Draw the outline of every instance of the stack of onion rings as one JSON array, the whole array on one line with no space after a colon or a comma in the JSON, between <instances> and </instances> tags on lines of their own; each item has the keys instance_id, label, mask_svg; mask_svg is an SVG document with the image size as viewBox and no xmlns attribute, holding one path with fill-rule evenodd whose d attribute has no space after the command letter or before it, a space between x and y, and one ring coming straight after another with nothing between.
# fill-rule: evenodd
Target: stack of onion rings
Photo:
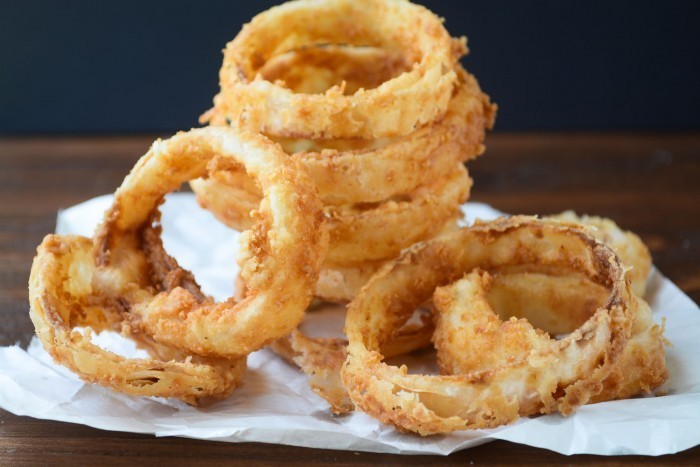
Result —
<instances>
[{"instance_id":1,"label":"stack of onion rings","mask_svg":"<svg viewBox=\"0 0 700 467\"><path fill-rule=\"evenodd\" d=\"M330 231L330 249L316 293L320 299L348 302L376 268L413 243L431 238L449 224L454 225L461 204L468 199L471 182L461 164L483 153L484 132L493 125L495 109L472 76L457 63L466 50L464 39L452 39L437 16L422 7L403 1L297 0L258 14L227 46L220 74L221 92L214 98L214 107L201 117L203 122L252 129L280 142L293 160L303 167L315 182L324 203ZM236 230L248 227L250 207L259 203L259 190L243 171L224 173L190 183L201 205L213 212L218 219ZM311 18L324 17L323 25Z\"/></svg>"},{"instance_id":2,"label":"stack of onion rings","mask_svg":"<svg viewBox=\"0 0 700 467\"><path fill-rule=\"evenodd\" d=\"M280 142L290 157L313 178L324 205L331 244L314 292L320 299L342 302L351 300L374 272L409 246L455 228L462 204L467 201L472 182L463 163L482 154L485 131L493 125L495 109L476 81L457 61L466 52L465 39L452 39L437 16L420 6L402 1L299 0L274 8L255 17L227 46L220 74L221 90L214 100L214 108L201 117L203 122L252 129ZM310 339L297 331L272 347L309 374L311 386L325 397L336 412L347 411L351 405L339 381L339 368L344 356L343 345L336 341ZM227 171L190 183L199 203L229 227L240 230L249 227L251 210L259 203L260 190L244 171ZM428 345L431 326L417 327L423 338L413 340L410 350ZM332 369L319 367L334 362ZM314 19L324 17L323 25Z\"/></svg>"}]
</instances>

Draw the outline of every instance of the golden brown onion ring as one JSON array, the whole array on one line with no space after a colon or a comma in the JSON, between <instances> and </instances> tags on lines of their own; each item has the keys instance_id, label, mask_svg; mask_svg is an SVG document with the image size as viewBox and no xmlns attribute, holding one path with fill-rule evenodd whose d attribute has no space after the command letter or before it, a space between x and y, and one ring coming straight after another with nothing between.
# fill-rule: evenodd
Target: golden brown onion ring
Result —
<instances>
[{"instance_id":1,"label":"golden brown onion ring","mask_svg":"<svg viewBox=\"0 0 700 467\"><path fill-rule=\"evenodd\" d=\"M91 331L120 330L122 318L128 305L121 293L120 284L143 281L142 272L146 266L144 258L130 269L95 266L91 240L85 237L48 235L39 247L32 267L29 285L30 315L38 336L44 347L56 362L70 369L87 382L99 384L131 395L169 397L177 398L196 406L203 398L224 398L239 384L246 367L246 358L224 359L189 356L172 348L154 342L144 335L128 335L141 347L147 349L152 358L126 358L104 349L91 342ZM79 332L76 327L86 328L85 332Z\"/></svg>"},{"instance_id":2,"label":"golden brown onion ring","mask_svg":"<svg viewBox=\"0 0 700 467\"><path fill-rule=\"evenodd\" d=\"M646 290L646 286L652 262L649 250L639 237L631 231L624 231L612 220L596 216L578 215L573 211L566 211L548 218L569 222L578 223L592 228L591 234L611 247L621 258L624 263L632 268L628 274L632 282L632 290L640 297L644 297Z\"/></svg>"},{"instance_id":3,"label":"golden brown onion ring","mask_svg":"<svg viewBox=\"0 0 700 467\"><path fill-rule=\"evenodd\" d=\"M157 141L126 178L115 194L115 198L95 239L96 256L101 265L119 268L132 266L132 258L149 257L151 277L159 275L160 284L137 282L124 298L130 304L128 318L134 328L153 337L157 341L196 354L233 358L243 356L290 332L300 321L312 297L327 242L321 205L312 183L304 173L296 169L280 147L262 136L224 128L209 127L178 134L166 141ZM265 196L254 213L251 229L242 234L238 259L248 292L241 302L228 301L217 303L202 294L189 273L182 270L162 249L157 230L151 235L144 235L157 218L157 208L165 195L190 179L205 176L213 170L242 165L261 186Z\"/></svg>"},{"instance_id":4,"label":"golden brown onion ring","mask_svg":"<svg viewBox=\"0 0 700 467\"><path fill-rule=\"evenodd\" d=\"M612 371L630 336L637 305L625 277L625 268L612 250L583 231L572 226L525 217L515 217L479 224L413 247L378 272L349 305L345 331L349 339L348 356L342 371L342 380L356 406L382 422L425 435L462 429L491 427L511 422L521 415L558 410L565 414L586 403L602 391L602 382ZM381 345L419 306L430 298L435 288L449 284L476 268L487 270L514 266L530 266L534 268L571 268L609 289L608 299L583 326L564 339L553 342L522 365L502 371L485 372L451 376L430 376L407 374L407 368L392 367L382 362Z\"/></svg>"},{"instance_id":5,"label":"golden brown onion ring","mask_svg":"<svg viewBox=\"0 0 700 467\"><path fill-rule=\"evenodd\" d=\"M454 163L467 161L483 153L485 130L492 127L496 108L481 91L475 78L460 67L457 69L459 80L455 88L455 93L443 118L422 127L401 138L369 141L359 140L308 141L302 140L278 140L287 152L304 167L314 181L325 204L338 205L365 202L378 202L409 191L445 176L454 169ZM243 172L233 172L225 177L231 185L244 186L250 183ZM201 187L205 182L195 187L195 192L199 194Z\"/></svg>"},{"instance_id":6,"label":"golden brown onion ring","mask_svg":"<svg viewBox=\"0 0 700 467\"><path fill-rule=\"evenodd\" d=\"M317 139L344 138L354 137L367 139L408 134L415 129L442 116L446 110L456 78L454 68L460 56L466 52L465 41L452 39L438 17L424 7L398 0L374 1L358 0L298 0L275 7L254 17L227 46L220 74L221 91L214 99L215 112L210 123L224 126L227 118L233 125L276 136ZM370 90L359 90L351 96L344 95L341 88L335 87L322 94L299 94L262 78L260 71L271 58L289 51L317 44L345 44L401 51L413 68Z\"/></svg>"},{"instance_id":7,"label":"golden brown onion ring","mask_svg":"<svg viewBox=\"0 0 700 467\"><path fill-rule=\"evenodd\" d=\"M458 214L460 204L467 200L472 182L465 167L458 163L449 175L417 189L396 201L390 200L374 205L325 206L330 239L330 244L327 258L330 263L345 264L393 258L404 248L434 235L441 230L447 221ZM252 221L249 214L259 202L259 196L232 184L226 172L212 174L209 180L192 180L191 185L201 206L210 211L223 223L236 230L243 230L249 227Z\"/></svg>"}]
</instances>

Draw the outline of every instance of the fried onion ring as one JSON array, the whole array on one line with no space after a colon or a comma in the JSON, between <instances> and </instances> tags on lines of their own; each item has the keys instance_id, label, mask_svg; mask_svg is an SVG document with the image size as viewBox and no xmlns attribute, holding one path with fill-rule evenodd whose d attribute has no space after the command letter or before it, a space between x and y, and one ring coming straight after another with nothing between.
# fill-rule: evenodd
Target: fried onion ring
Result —
<instances>
[{"instance_id":1,"label":"fried onion ring","mask_svg":"<svg viewBox=\"0 0 700 467\"><path fill-rule=\"evenodd\" d=\"M378 2L362 0L297 0L270 9L254 17L226 47L223 65L220 72L220 92L214 99L215 112L203 116L212 124L225 125L227 119L237 126L275 136L316 139L345 138L354 137L367 139L405 135L417 128L442 116L447 108L456 78L454 68L460 56L466 52L465 40L454 40L445 29L440 19L424 7L399 0ZM352 95L345 95L340 87L334 87L321 94L300 94L262 78L260 71L271 58L289 51L317 44L346 44L402 51L412 68L372 89L360 89Z\"/></svg>"},{"instance_id":2,"label":"fried onion ring","mask_svg":"<svg viewBox=\"0 0 700 467\"><path fill-rule=\"evenodd\" d=\"M120 330L122 318L128 305L121 294L124 290L119 286L142 281L140 267L124 269L94 266L92 241L86 237L48 235L39 247L32 267L29 285L30 316L42 345L56 362L70 369L87 382L99 384L130 395L169 397L176 398L195 406L207 398L224 398L239 385L246 368L246 358L222 359L191 356L152 341L147 336L130 334L128 329L123 330L141 347L147 349L152 358L126 358L104 349L91 342L92 331ZM80 333L75 327L86 327L86 332Z\"/></svg>"},{"instance_id":3,"label":"fried onion ring","mask_svg":"<svg viewBox=\"0 0 700 467\"><path fill-rule=\"evenodd\" d=\"M397 428L425 435L463 429L492 427L514 421L521 415L559 411L566 414L600 394L603 388L602 381L610 375L630 336L637 307L625 275L625 268L612 250L582 230L570 225L524 217L514 217L479 224L413 247L378 272L349 305L345 331L349 339L348 356L342 371L342 380L356 406L370 415ZM609 290L608 299L585 324L562 340L547 342L524 364L501 371L479 372L464 375L430 376L408 374L406 367L392 367L382 362L381 346L415 309L430 298L437 287L449 284L476 268L488 271L513 266L534 268L572 268Z\"/></svg>"},{"instance_id":4,"label":"fried onion ring","mask_svg":"<svg viewBox=\"0 0 700 467\"><path fill-rule=\"evenodd\" d=\"M459 80L445 116L424 126L401 138L368 141L362 140L345 140L317 141L277 139L286 151L303 166L316 184L323 203L332 205L376 202L396 196L443 177L453 170L456 162L464 162L483 153L485 130L493 126L495 108L481 91L475 78L459 66L458 71ZM250 187L243 172L231 172L224 177L231 185ZM206 182L193 188L198 195Z\"/></svg>"},{"instance_id":5,"label":"fried onion ring","mask_svg":"<svg viewBox=\"0 0 700 467\"><path fill-rule=\"evenodd\" d=\"M280 147L262 136L223 128L209 127L178 134L166 141L157 141L126 178L115 194L115 199L95 240L97 256L102 264L108 264L115 258L112 250L120 248L127 259L135 249L152 253L151 242L143 242L140 237L145 226L150 225L164 195L188 181L229 166L243 166L260 185L265 197L252 213L253 225L241 235L238 259L248 293L240 303L229 301L217 303L199 293L193 285L179 286L180 276L167 277L174 285L153 296L142 288L137 291L145 296L133 301L128 317L132 325L161 342L195 354L228 357L243 356L290 332L300 321L311 299L327 242L321 205L312 183L304 173L296 169Z\"/></svg>"}]
</instances>

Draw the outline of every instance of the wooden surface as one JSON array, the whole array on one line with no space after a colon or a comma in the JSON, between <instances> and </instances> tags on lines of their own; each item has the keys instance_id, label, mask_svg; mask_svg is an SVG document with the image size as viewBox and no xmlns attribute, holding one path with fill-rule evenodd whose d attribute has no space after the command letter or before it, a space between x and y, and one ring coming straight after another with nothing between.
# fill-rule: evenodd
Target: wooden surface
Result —
<instances>
[{"instance_id":1,"label":"wooden surface","mask_svg":"<svg viewBox=\"0 0 700 467\"><path fill-rule=\"evenodd\" d=\"M475 183L472 199L489 203L500 210L513 213L548 214L568 209L614 218L623 227L638 232L651 248L656 266L696 301L700 302L700 133L666 134L574 134L490 134L487 154L468 166ZM32 256L43 236L55 228L56 211L100 194L113 192L139 156L147 150L153 136L95 138L33 138L0 140L0 345L27 344L34 333L28 315L27 282ZM610 465L658 462L700 465L700 447L663 458L574 456L570 457L506 442L494 442L457 453L447 458L424 456L400 456L318 450L252 443L231 444L100 431L82 426L20 417L0 410L0 465L16 465L24 463L121 464L130 461L167 462L171 465L189 464L198 461L210 465L237 461L248 464L279 463L297 464L426 463L566 464L592 461Z\"/></svg>"}]
</instances>

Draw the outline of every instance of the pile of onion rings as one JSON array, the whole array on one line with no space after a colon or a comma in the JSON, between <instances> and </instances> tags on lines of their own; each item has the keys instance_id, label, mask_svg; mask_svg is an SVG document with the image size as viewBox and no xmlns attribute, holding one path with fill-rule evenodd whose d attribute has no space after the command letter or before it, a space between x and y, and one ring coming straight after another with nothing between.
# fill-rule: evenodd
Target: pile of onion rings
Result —
<instances>
[{"instance_id":1,"label":"pile of onion rings","mask_svg":"<svg viewBox=\"0 0 700 467\"><path fill-rule=\"evenodd\" d=\"M485 133L493 125L496 107L458 60L467 52L465 39L452 39L439 18L425 8L403 0L295 0L258 15L227 45L214 107L201 117L211 125L156 142L124 180L94 237L48 235L39 247L29 282L30 314L40 341L55 360L86 380L132 395L171 397L196 405L209 398L224 398L244 381L247 354L269 345L277 354L301 368L314 391L327 400L336 415L357 409L399 429L424 435L503 425L520 417L557 411L567 415L584 404L649 393L667 379L663 327L655 324L643 297L651 264L650 252L638 237L606 219L567 212L545 219L516 216L459 228L460 207L469 197L472 181L464 163L483 154ZM238 259L241 269L235 296L218 303L203 294L191 273L181 268L162 246L159 207L166 195L188 180L199 202L226 225L243 231ZM348 340L307 337L298 327L313 298L349 304L345 327ZM92 343L93 332L119 331L149 353L149 359L124 358ZM384 360L433 345L441 375L419 375Z\"/></svg>"},{"instance_id":2,"label":"pile of onion rings","mask_svg":"<svg viewBox=\"0 0 700 467\"><path fill-rule=\"evenodd\" d=\"M368 280L403 249L455 229L459 205L467 199L471 181L461 164L483 153L484 131L492 126L495 110L474 79L454 59L466 51L460 40L452 40L433 15L414 5L396 1L363 2L302 0L274 8L254 18L227 47L220 76L221 90L212 109L202 117L211 124L251 128L279 141L291 157L313 177L324 203L330 235L329 251L316 286L316 297L332 301L352 300ZM569 274L547 277L528 271L511 272L490 280L492 298L506 305L520 305L507 312L524 314L539 326L556 333L578 328L590 317L592 298L565 314L540 311L541 305L552 302L560 285L575 290L602 289ZM298 365L309 377L312 388L330 403L332 412L341 413L354 408L338 373L345 353L344 342L336 339L311 339L297 330L285 339L277 340L272 347L282 356ZM249 209L259 201L259 189L242 173L229 172L191 183L201 205L213 212L222 222L236 229L247 228ZM424 347L433 331L432 323L424 319L420 324L399 329L381 343L382 351L391 355ZM641 248L618 245L617 250L640 250L632 275L640 293L649 270ZM442 62L442 77L425 70L417 81L415 71L433 69L434 60L424 54L430 48ZM578 221L596 225L609 240L621 237L606 232L605 220L586 218ZM316 14L329 19L326 25L298 30ZM426 104L423 83L429 78L435 80L431 105ZM413 92L413 102L421 102L422 115L403 99ZM398 17L415 26L409 32L394 21ZM367 14L382 12L382 21L367 22ZM631 234L627 234L623 245L637 244ZM407 347L400 344L407 334L412 336ZM525 291L538 290L538 301ZM393 90L391 98L382 97L388 88ZM393 28L389 38L385 35L387 25Z\"/></svg>"}]
</instances>

